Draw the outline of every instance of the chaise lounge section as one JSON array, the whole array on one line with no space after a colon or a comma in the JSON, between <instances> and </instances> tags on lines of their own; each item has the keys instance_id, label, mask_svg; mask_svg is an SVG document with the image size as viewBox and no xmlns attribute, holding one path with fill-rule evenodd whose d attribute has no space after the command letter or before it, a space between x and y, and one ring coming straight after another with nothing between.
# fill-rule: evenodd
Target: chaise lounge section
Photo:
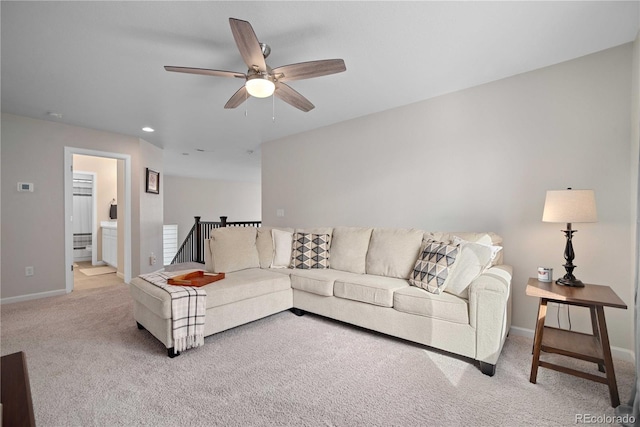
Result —
<instances>
[{"instance_id":1,"label":"chaise lounge section","mask_svg":"<svg viewBox=\"0 0 640 427\"><path fill-rule=\"evenodd\" d=\"M412 229L342 227L307 229L242 227L215 229L205 244L205 271L225 273L225 279L202 287L207 291L204 335L208 336L288 309L299 315L309 312L477 360L483 373L492 376L511 322L511 266L502 265L501 238L494 233L435 233ZM171 324L172 317L170 296L166 291L140 278L135 278L130 285L134 302L134 317L139 326L146 329L164 344L170 356L175 356Z\"/></svg>"}]
</instances>

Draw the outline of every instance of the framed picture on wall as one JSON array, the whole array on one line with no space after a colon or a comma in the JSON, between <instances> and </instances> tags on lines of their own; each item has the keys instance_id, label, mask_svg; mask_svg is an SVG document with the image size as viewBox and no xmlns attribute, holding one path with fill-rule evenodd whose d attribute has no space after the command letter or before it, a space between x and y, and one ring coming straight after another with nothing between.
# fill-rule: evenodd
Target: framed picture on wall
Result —
<instances>
[{"instance_id":1,"label":"framed picture on wall","mask_svg":"<svg viewBox=\"0 0 640 427\"><path fill-rule=\"evenodd\" d=\"M159 172L154 171L146 167L146 192L148 193L159 194L160 176Z\"/></svg>"}]
</instances>

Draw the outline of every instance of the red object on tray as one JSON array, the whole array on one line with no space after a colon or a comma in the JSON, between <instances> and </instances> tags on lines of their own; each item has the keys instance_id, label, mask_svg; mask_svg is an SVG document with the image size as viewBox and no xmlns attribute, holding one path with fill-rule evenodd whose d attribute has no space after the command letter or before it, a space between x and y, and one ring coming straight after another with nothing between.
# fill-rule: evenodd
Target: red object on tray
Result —
<instances>
[{"instance_id":1,"label":"red object on tray","mask_svg":"<svg viewBox=\"0 0 640 427\"><path fill-rule=\"evenodd\" d=\"M185 286L200 287L216 281L221 280L225 278L225 273L211 274L205 274L204 271L195 271L187 274L176 276L167 280L168 285Z\"/></svg>"}]
</instances>

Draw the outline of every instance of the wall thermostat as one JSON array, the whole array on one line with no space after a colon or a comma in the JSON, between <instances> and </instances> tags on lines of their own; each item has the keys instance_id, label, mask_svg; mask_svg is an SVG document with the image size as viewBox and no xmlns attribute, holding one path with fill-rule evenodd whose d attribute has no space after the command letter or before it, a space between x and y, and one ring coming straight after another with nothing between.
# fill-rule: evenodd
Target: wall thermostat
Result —
<instances>
[{"instance_id":1,"label":"wall thermostat","mask_svg":"<svg viewBox=\"0 0 640 427\"><path fill-rule=\"evenodd\" d=\"M34 184L32 183L18 182L17 188L19 192L33 192L34 190Z\"/></svg>"}]
</instances>

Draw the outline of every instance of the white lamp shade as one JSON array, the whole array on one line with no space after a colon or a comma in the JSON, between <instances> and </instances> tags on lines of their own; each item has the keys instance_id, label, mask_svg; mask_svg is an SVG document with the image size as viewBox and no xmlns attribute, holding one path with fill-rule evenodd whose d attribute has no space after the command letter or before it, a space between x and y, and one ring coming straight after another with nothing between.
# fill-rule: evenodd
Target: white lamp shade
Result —
<instances>
[{"instance_id":1,"label":"white lamp shade","mask_svg":"<svg viewBox=\"0 0 640 427\"><path fill-rule=\"evenodd\" d=\"M597 216L594 190L568 190L557 190L547 191L546 196L542 221L544 222L563 223L576 223L597 222Z\"/></svg>"},{"instance_id":2,"label":"white lamp shade","mask_svg":"<svg viewBox=\"0 0 640 427\"><path fill-rule=\"evenodd\" d=\"M269 79L258 75L251 78L247 80L245 86L248 93L252 96L259 98L263 98L271 96L274 92L275 88L275 84Z\"/></svg>"}]
</instances>

